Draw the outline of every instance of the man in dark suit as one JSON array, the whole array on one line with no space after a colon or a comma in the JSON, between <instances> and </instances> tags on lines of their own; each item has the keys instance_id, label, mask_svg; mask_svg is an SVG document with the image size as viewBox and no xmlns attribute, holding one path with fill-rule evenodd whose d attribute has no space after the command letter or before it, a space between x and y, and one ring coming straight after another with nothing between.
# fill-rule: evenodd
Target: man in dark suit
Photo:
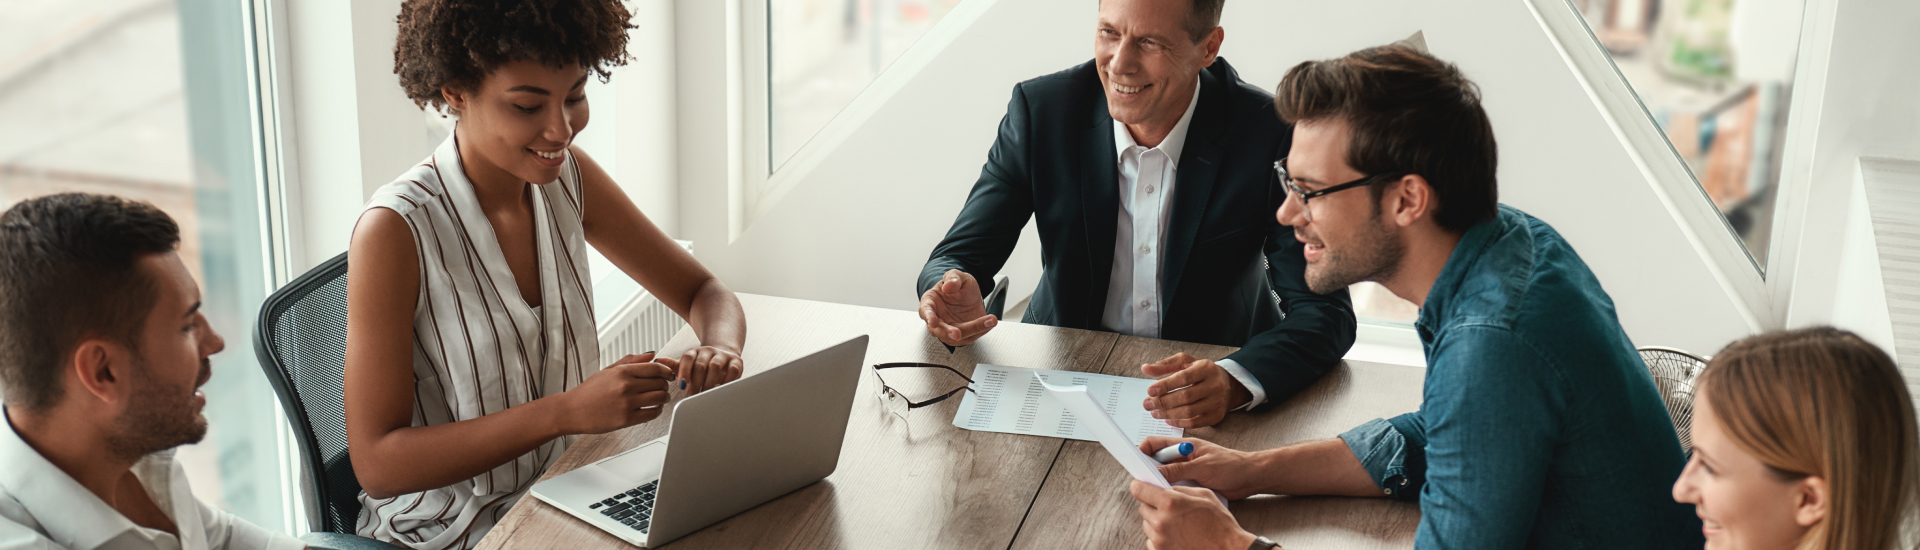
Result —
<instances>
[{"instance_id":1,"label":"man in dark suit","mask_svg":"<svg viewBox=\"0 0 1920 550\"><path fill-rule=\"evenodd\" d=\"M1274 175L1274 162L1289 148L1291 129L1276 117L1270 94L1243 82L1218 52L1225 32L1217 25L1224 0L1104 0L1100 6L1093 61L1017 85L982 173L951 230L933 252L919 277L920 311L930 333L951 346L971 344L999 322L984 307L985 285L1003 266L1030 216L1039 224L1045 271L1024 317L1026 322L1242 348L1218 361L1180 354L1142 367L1146 375L1163 378L1153 385L1143 406L1176 427L1215 425L1228 413L1282 400L1305 388L1334 366L1353 343L1356 324L1345 289L1321 296L1307 288L1301 243L1271 215L1287 197Z\"/></svg>"}]
</instances>

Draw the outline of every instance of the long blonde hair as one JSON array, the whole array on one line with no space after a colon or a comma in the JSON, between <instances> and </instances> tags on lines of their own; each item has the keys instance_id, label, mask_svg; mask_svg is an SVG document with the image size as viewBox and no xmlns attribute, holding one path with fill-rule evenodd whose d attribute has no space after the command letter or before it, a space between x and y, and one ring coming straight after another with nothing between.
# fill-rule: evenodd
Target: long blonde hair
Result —
<instances>
[{"instance_id":1,"label":"long blonde hair","mask_svg":"<svg viewBox=\"0 0 1920 550\"><path fill-rule=\"evenodd\" d=\"M1806 550L1887 550L1899 545L1903 525L1911 530L1920 478L1920 435L1916 431L1915 407L1900 371L1887 353L1852 333L1829 326L1757 335L1731 344L1712 360L1697 382L1733 441L1787 481L1818 475L1829 484L1828 508L1824 520L1813 526L1798 546Z\"/></svg>"}]
</instances>

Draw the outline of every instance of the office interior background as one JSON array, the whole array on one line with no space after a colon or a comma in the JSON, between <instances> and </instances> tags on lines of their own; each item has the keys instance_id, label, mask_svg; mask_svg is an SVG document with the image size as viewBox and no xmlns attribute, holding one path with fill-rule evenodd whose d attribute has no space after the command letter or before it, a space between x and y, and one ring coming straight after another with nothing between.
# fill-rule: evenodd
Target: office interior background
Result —
<instances>
[{"instance_id":1,"label":"office interior background","mask_svg":"<svg viewBox=\"0 0 1920 550\"><path fill-rule=\"evenodd\" d=\"M1480 85L1501 146L1501 199L1552 223L1571 241L1607 288L1633 341L1709 354L1738 337L1767 330L1827 323L1854 331L1895 354L1916 391L1920 375L1920 204L1881 197L1920 186L1920 74L1901 65L1920 49L1920 3L1904 0L1230 0L1223 53L1247 81L1271 90L1291 65L1422 34L1433 54L1456 63ZM0 206L59 190L110 193L151 201L182 222L186 262L205 287L208 317L230 343L207 389L211 435L181 452L198 496L267 528L304 532L297 449L251 350L250 334L262 299L307 269L344 251L366 195L429 154L451 129L451 120L408 102L391 71L399 0L0 0L0 185ZM737 291L899 309L915 307L914 277L975 181L1014 83L1089 60L1096 0L632 0L631 64L588 86L593 122L578 139L650 217ZM1354 289L1362 327L1353 357L1420 365L1414 306L1372 286ZM1007 269L1012 317L1039 277L1037 239L1031 225ZM637 286L596 257L596 300L629 301Z\"/></svg>"}]
</instances>

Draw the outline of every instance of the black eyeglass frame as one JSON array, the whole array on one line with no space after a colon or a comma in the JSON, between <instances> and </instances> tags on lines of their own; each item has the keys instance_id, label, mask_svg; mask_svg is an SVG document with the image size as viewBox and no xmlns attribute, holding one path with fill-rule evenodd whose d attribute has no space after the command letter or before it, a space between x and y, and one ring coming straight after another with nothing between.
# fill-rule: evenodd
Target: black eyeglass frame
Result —
<instances>
[{"instance_id":1,"label":"black eyeglass frame","mask_svg":"<svg viewBox=\"0 0 1920 550\"><path fill-rule=\"evenodd\" d=\"M974 381L963 373L949 366L929 363L885 363L870 365L881 385L880 391L884 394L891 394L906 402L908 410L920 408L936 404L963 392L975 392L971 386ZM968 385L949 391L936 397L917 402L905 396L905 394L887 384L878 371L892 368L937 368L949 371L967 381Z\"/></svg>"},{"instance_id":2,"label":"black eyeglass frame","mask_svg":"<svg viewBox=\"0 0 1920 550\"><path fill-rule=\"evenodd\" d=\"M1310 192L1301 188L1291 180L1286 166L1287 156L1273 163L1274 173L1290 196L1299 195L1303 214L1308 221L1312 221L1311 211L1308 207L1310 199L1345 190L1399 178L1410 174L1405 172L1390 172L1371 175L1351 181Z\"/></svg>"}]
</instances>

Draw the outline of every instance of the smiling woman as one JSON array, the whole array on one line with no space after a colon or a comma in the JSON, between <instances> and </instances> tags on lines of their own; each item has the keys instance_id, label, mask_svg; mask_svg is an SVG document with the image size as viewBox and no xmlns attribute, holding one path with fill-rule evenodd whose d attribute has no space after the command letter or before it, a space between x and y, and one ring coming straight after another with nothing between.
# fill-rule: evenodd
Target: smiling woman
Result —
<instances>
[{"instance_id":1,"label":"smiling woman","mask_svg":"<svg viewBox=\"0 0 1920 550\"><path fill-rule=\"evenodd\" d=\"M1903 528L1911 530L1920 519L1914 508L1920 496L1920 447L1911 397L1891 356L1857 336L1828 326L1754 336L1730 345L1714 358L1697 382L1692 433L1696 451L1672 489L1676 501L1694 504L1710 548L1839 550L1895 548Z\"/></svg>"},{"instance_id":2,"label":"smiling woman","mask_svg":"<svg viewBox=\"0 0 1920 550\"><path fill-rule=\"evenodd\" d=\"M607 432L651 420L669 398L669 381L694 394L740 377L745 328L741 308L731 292L641 213L601 167L573 142L590 120L584 85L625 61L629 13L618 0L410 0L402 5L394 66L403 88L417 105L443 108L457 118L452 133L431 156L372 195L349 248L349 319L344 396L353 467L364 492L358 534L420 549L473 548L576 435ZM587 264L588 243L686 320L704 344L675 359L642 355L601 362Z\"/></svg>"}]
</instances>

